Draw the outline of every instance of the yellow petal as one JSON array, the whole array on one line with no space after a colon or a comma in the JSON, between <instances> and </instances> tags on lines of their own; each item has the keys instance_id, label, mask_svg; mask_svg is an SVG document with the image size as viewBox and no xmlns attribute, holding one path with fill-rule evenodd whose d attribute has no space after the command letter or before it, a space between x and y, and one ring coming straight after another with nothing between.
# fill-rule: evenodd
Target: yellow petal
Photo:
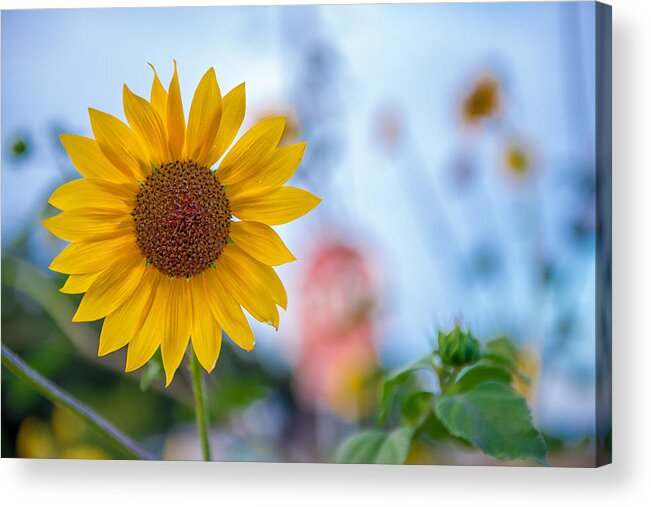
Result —
<instances>
[{"instance_id":1,"label":"yellow petal","mask_svg":"<svg viewBox=\"0 0 651 507\"><path fill-rule=\"evenodd\" d=\"M147 100L134 94L124 84L123 91L123 103L125 115L130 126L133 130L138 138L142 146L146 148L148 155L148 161L152 162L156 165L160 165L169 159L169 151L167 145L167 138L163 121L158 114Z\"/></svg>"},{"instance_id":2,"label":"yellow petal","mask_svg":"<svg viewBox=\"0 0 651 507\"><path fill-rule=\"evenodd\" d=\"M269 324L278 329L279 321L278 311L271 295L265 283L265 276L260 268L262 264L246 254L236 245L228 245L222 253L216 264L216 273L229 294L251 314L258 321Z\"/></svg>"},{"instance_id":3,"label":"yellow petal","mask_svg":"<svg viewBox=\"0 0 651 507\"><path fill-rule=\"evenodd\" d=\"M216 78L214 69L210 68L203 76L195 92L192 102L188 119L188 125L186 135L186 156L201 165L206 165L207 156L215 140L219 127L222 107L221 100L221 93Z\"/></svg>"},{"instance_id":4,"label":"yellow petal","mask_svg":"<svg viewBox=\"0 0 651 507\"><path fill-rule=\"evenodd\" d=\"M168 95L166 90L162 84L153 65L149 64L153 71L154 75L150 96L150 102L155 111L157 112L162 120L164 125L166 125L167 119L167 99Z\"/></svg>"},{"instance_id":5,"label":"yellow petal","mask_svg":"<svg viewBox=\"0 0 651 507\"><path fill-rule=\"evenodd\" d=\"M116 310L134 291L138 287L145 270L145 260L137 249L126 249L121 257L117 259L115 263L100 274L90 287L82 299L72 320L75 322L92 321L100 319Z\"/></svg>"},{"instance_id":6,"label":"yellow petal","mask_svg":"<svg viewBox=\"0 0 651 507\"><path fill-rule=\"evenodd\" d=\"M154 295L152 303L142 325L128 345L125 371L129 372L139 368L149 361L161 343L161 338L165 329L165 319L167 306L170 294L171 280L166 276L157 272L157 281L155 281Z\"/></svg>"},{"instance_id":7,"label":"yellow petal","mask_svg":"<svg viewBox=\"0 0 651 507\"><path fill-rule=\"evenodd\" d=\"M299 165L303 157L307 143L301 143L280 147L274 150L271 160L254 175L250 178L234 184L228 187L228 194L230 199L236 199L266 193L285 184L295 172Z\"/></svg>"},{"instance_id":8,"label":"yellow petal","mask_svg":"<svg viewBox=\"0 0 651 507\"><path fill-rule=\"evenodd\" d=\"M128 213L134 208L134 198L138 190L136 183L115 183L101 180L79 179L64 183L54 191L48 202L53 206L62 210L66 210L85 207L118 209Z\"/></svg>"},{"instance_id":9,"label":"yellow petal","mask_svg":"<svg viewBox=\"0 0 651 507\"><path fill-rule=\"evenodd\" d=\"M286 310L287 308L287 294L284 286L282 282L276 272L271 268L267 266L263 266L266 271L266 280L267 286L270 291L275 303L281 307Z\"/></svg>"},{"instance_id":10,"label":"yellow petal","mask_svg":"<svg viewBox=\"0 0 651 507\"><path fill-rule=\"evenodd\" d=\"M232 222L230 228L230 237L240 248L257 260L272 267L296 260L277 233L270 226L257 222L240 221L238 222Z\"/></svg>"},{"instance_id":11,"label":"yellow petal","mask_svg":"<svg viewBox=\"0 0 651 507\"><path fill-rule=\"evenodd\" d=\"M67 294L80 294L86 292L90 286L100 274L98 271L97 273L83 274L75 274L69 276L63 287L59 288L60 292Z\"/></svg>"},{"instance_id":12,"label":"yellow petal","mask_svg":"<svg viewBox=\"0 0 651 507\"><path fill-rule=\"evenodd\" d=\"M187 347L192 329L192 314L191 299L189 287L189 281L184 278L173 278L171 283L166 316L166 324L161 345L162 360L166 376L166 387L170 384L176 371L180 364Z\"/></svg>"},{"instance_id":13,"label":"yellow petal","mask_svg":"<svg viewBox=\"0 0 651 507\"><path fill-rule=\"evenodd\" d=\"M95 241L124 235L134 230L133 217L121 210L94 208L77 208L65 211L41 222L51 233L60 238L69 241Z\"/></svg>"},{"instance_id":14,"label":"yellow petal","mask_svg":"<svg viewBox=\"0 0 651 507\"><path fill-rule=\"evenodd\" d=\"M60 139L71 161L79 173L83 176L89 178L118 182L130 181L132 179L116 168L106 157L100 149L96 141L92 139L81 136L68 134L62 134Z\"/></svg>"},{"instance_id":15,"label":"yellow petal","mask_svg":"<svg viewBox=\"0 0 651 507\"><path fill-rule=\"evenodd\" d=\"M132 339L143 324L152 304L157 283L159 279L158 272L151 267L146 269L138 286L131 296L119 308L105 317L102 328L99 341L98 355L102 356L115 351L123 347Z\"/></svg>"},{"instance_id":16,"label":"yellow petal","mask_svg":"<svg viewBox=\"0 0 651 507\"><path fill-rule=\"evenodd\" d=\"M214 317L208 305L207 299L202 282L195 277L190 280L190 288L192 295L193 323L191 337L194 351L200 363L206 371L211 372L215 365L220 353L222 339L221 338L221 329Z\"/></svg>"},{"instance_id":17,"label":"yellow petal","mask_svg":"<svg viewBox=\"0 0 651 507\"><path fill-rule=\"evenodd\" d=\"M133 249L136 245L136 237L132 234L129 234L106 240L93 242L75 242L68 245L57 255L48 268L54 271L70 274L78 274L93 273L101 271L111 266L117 257L118 257L127 249Z\"/></svg>"},{"instance_id":18,"label":"yellow petal","mask_svg":"<svg viewBox=\"0 0 651 507\"><path fill-rule=\"evenodd\" d=\"M258 173L261 167L268 163L272 156L274 148L277 146L284 129L285 117L272 117L264 120L255 125L241 137L223 159L217 171L217 175L220 182L225 185L230 185L239 181L249 178Z\"/></svg>"},{"instance_id":19,"label":"yellow petal","mask_svg":"<svg viewBox=\"0 0 651 507\"><path fill-rule=\"evenodd\" d=\"M245 114L246 99L245 84L241 83L224 96L222 100L222 113L217 135L209 153L206 158L206 166L210 167L217 162L232 143L240 128Z\"/></svg>"},{"instance_id":20,"label":"yellow petal","mask_svg":"<svg viewBox=\"0 0 651 507\"><path fill-rule=\"evenodd\" d=\"M247 277L247 285L256 286L258 291L263 291L268 292L275 303L285 309L287 308L287 295L282 282L274 270L274 269L255 260L236 245L228 245L224 252L229 251L226 255L233 255L235 258L236 269Z\"/></svg>"},{"instance_id":21,"label":"yellow petal","mask_svg":"<svg viewBox=\"0 0 651 507\"><path fill-rule=\"evenodd\" d=\"M142 148L132 130L120 120L109 114L90 108L89 113L92 129L99 147L109 161L128 177L143 180L150 170L149 164L143 157Z\"/></svg>"},{"instance_id":22,"label":"yellow petal","mask_svg":"<svg viewBox=\"0 0 651 507\"><path fill-rule=\"evenodd\" d=\"M175 61L174 63L174 71L172 79L170 83L167 104L167 125L170 153L173 159L178 159L182 157L185 138L185 121L177 70Z\"/></svg>"},{"instance_id":23,"label":"yellow petal","mask_svg":"<svg viewBox=\"0 0 651 507\"><path fill-rule=\"evenodd\" d=\"M209 306L215 318L222 328L235 343L243 349L248 351L252 350L255 344L254 336L249 324L241 308L227 292L215 269L208 269L198 276L202 282Z\"/></svg>"},{"instance_id":24,"label":"yellow petal","mask_svg":"<svg viewBox=\"0 0 651 507\"><path fill-rule=\"evenodd\" d=\"M279 225L292 221L307 213L320 203L321 199L305 190L293 187L281 187L269 193L251 197L231 200L231 211L237 218L247 221L256 221L271 225Z\"/></svg>"}]
</instances>

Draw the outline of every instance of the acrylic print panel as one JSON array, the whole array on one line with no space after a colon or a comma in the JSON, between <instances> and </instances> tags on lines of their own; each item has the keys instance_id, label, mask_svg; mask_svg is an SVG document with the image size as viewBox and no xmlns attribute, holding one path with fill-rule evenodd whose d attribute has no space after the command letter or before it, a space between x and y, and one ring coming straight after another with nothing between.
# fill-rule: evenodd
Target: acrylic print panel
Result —
<instances>
[{"instance_id":1,"label":"acrylic print panel","mask_svg":"<svg viewBox=\"0 0 651 507\"><path fill-rule=\"evenodd\" d=\"M590 2L2 11L2 457L410 464L597 466L610 460L610 7Z\"/></svg>"}]
</instances>

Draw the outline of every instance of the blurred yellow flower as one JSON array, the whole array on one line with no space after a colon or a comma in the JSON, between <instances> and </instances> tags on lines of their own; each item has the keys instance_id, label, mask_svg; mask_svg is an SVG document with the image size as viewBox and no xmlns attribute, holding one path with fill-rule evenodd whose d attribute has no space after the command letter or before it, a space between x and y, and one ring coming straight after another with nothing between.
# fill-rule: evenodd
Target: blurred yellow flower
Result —
<instances>
[{"instance_id":1,"label":"blurred yellow flower","mask_svg":"<svg viewBox=\"0 0 651 507\"><path fill-rule=\"evenodd\" d=\"M499 111L500 103L499 82L492 77L483 77L477 81L463 102L462 108L464 120L470 124L475 124L484 119L492 117Z\"/></svg>"},{"instance_id":2,"label":"blurred yellow flower","mask_svg":"<svg viewBox=\"0 0 651 507\"><path fill-rule=\"evenodd\" d=\"M327 407L342 420L349 422L353 422L361 420L368 416L374 409L374 398L377 388L372 375L376 366L374 361L364 352L351 347L349 356L341 356L336 368L329 371L325 376L324 395L324 401Z\"/></svg>"},{"instance_id":3,"label":"blurred yellow flower","mask_svg":"<svg viewBox=\"0 0 651 507\"><path fill-rule=\"evenodd\" d=\"M507 145L504 155L504 165L508 172L517 177L524 177L530 172L531 166L531 160L529 154L523 146L517 143L511 143Z\"/></svg>"},{"instance_id":4,"label":"blurred yellow flower","mask_svg":"<svg viewBox=\"0 0 651 507\"><path fill-rule=\"evenodd\" d=\"M540 369L540 358L538 352L533 347L525 347L519 351L517 363L518 370L528 378L528 382L518 376L514 376L514 389L521 394L531 402L535 391L535 387Z\"/></svg>"},{"instance_id":5,"label":"blurred yellow flower","mask_svg":"<svg viewBox=\"0 0 651 507\"><path fill-rule=\"evenodd\" d=\"M254 335L242 308L258 320L279 328L278 306L286 308L286 292L273 267L296 259L271 226L287 223L311 211L321 200L303 189L285 186L302 159L306 143L278 147L285 125L285 117L272 117L261 121L240 137L230 150L245 114L245 90L243 82L222 97L213 68L205 73L195 91L186 124L176 66L168 89L164 88L155 70L149 101L123 88L123 106L128 125L106 113L89 108L90 122L95 139L72 135L61 135L61 141L82 178L60 186L48 201L64 212L44 221L44 225L57 237L72 242L53 260L50 269L70 275L61 292L85 294L72 321L104 320L97 354L104 355L128 345L126 371L142 367L160 346L168 386L190 341L201 365L211 372L220 353L222 328L243 350L254 348ZM216 171L210 169L221 159Z\"/></svg>"},{"instance_id":6,"label":"blurred yellow flower","mask_svg":"<svg viewBox=\"0 0 651 507\"><path fill-rule=\"evenodd\" d=\"M101 449L91 444L84 442L84 437L86 426L80 418L62 408L55 406L52 412L50 424L32 416L25 418L19 428L16 443L16 456L24 458L49 459L53 458L76 459L94 459L101 460L110 459L109 455Z\"/></svg>"},{"instance_id":7,"label":"blurred yellow flower","mask_svg":"<svg viewBox=\"0 0 651 507\"><path fill-rule=\"evenodd\" d=\"M51 430L46 423L35 417L29 416L22 421L19 428L16 440L16 453L17 457L43 459L52 458L56 457L56 451L54 441Z\"/></svg>"}]
</instances>

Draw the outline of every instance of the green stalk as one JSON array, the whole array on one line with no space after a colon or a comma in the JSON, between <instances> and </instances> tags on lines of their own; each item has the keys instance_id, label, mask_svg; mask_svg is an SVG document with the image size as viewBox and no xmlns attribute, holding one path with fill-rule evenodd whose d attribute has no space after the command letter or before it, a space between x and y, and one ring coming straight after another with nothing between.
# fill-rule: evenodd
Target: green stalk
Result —
<instances>
[{"instance_id":1,"label":"green stalk","mask_svg":"<svg viewBox=\"0 0 651 507\"><path fill-rule=\"evenodd\" d=\"M206 388L204 375L198 360L194 351L192 351L189 358L190 368L192 375L195 406L195 413L197 428L201 442L202 456L205 461L211 461L211 453L208 435L208 415L206 410L205 395Z\"/></svg>"},{"instance_id":2,"label":"green stalk","mask_svg":"<svg viewBox=\"0 0 651 507\"><path fill-rule=\"evenodd\" d=\"M17 377L26 384L57 405L66 408L81 417L87 424L112 443L129 459L153 460L157 459L143 449L135 442L117 429L113 425L55 384L34 370L3 344L1 348L2 354L2 364Z\"/></svg>"}]
</instances>

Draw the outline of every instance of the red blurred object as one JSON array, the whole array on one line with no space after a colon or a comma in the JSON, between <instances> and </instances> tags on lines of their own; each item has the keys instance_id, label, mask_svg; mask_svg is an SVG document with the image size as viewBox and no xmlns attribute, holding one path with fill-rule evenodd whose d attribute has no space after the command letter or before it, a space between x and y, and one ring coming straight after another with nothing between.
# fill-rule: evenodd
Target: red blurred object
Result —
<instances>
[{"instance_id":1,"label":"red blurred object","mask_svg":"<svg viewBox=\"0 0 651 507\"><path fill-rule=\"evenodd\" d=\"M375 326L373 311L376 306L377 288L369 259L354 247L338 241L328 240L317 247L300 282L301 300L302 304L300 310L301 350L296 372L296 390L300 400L311 409L325 409L345 420L356 420L365 415L372 409L373 392L369 390L369 377L376 368L376 353L374 344Z\"/></svg>"}]
</instances>

